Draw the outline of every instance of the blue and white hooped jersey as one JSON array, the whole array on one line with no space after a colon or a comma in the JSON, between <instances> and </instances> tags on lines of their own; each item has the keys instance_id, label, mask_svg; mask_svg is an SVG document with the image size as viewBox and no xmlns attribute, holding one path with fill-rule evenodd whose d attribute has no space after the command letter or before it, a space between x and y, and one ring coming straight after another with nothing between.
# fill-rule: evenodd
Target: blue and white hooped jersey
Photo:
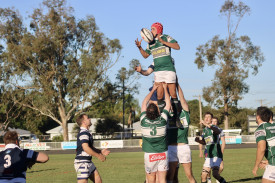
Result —
<instances>
[{"instance_id":1,"label":"blue and white hooped jersey","mask_svg":"<svg viewBox=\"0 0 275 183\"><path fill-rule=\"evenodd\" d=\"M37 158L37 157L39 153L32 150L26 149L21 149L15 144L7 144L4 150L0 152L0 182L4 181L5 180L9 180L12 182L17 182L21 183L26 182L26 172L27 168L31 161L32 162L36 162Z\"/></svg>"},{"instance_id":2,"label":"blue and white hooped jersey","mask_svg":"<svg viewBox=\"0 0 275 183\"><path fill-rule=\"evenodd\" d=\"M83 143L88 143L89 147L93 148L93 138L91 133L86 128L80 127L80 131L77 136L77 146L76 153L75 162L90 162L92 158L92 156L85 152L82 146Z\"/></svg>"}]
</instances>

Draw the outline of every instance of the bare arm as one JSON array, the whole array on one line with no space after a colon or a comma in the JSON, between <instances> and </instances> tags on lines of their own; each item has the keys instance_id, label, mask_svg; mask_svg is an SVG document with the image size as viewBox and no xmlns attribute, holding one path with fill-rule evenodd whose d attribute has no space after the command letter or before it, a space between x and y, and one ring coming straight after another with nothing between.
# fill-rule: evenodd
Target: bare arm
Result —
<instances>
[{"instance_id":1,"label":"bare arm","mask_svg":"<svg viewBox=\"0 0 275 183\"><path fill-rule=\"evenodd\" d=\"M204 157L203 154L203 145L201 144L199 144L199 150L200 154L199 152L199 157L203 158Z\"/></svg>"},{"instance_id":2,"label":"bare arm","mask_svg":"<svg viewBox=\"0 0 275 183\"><path fill-rule=\"evenodd\" d=\"M171 103L170 96L167 90L167 84L165 83L163 83L163 85L165 96L165 101L166 105L164 109L168 111L168 113L171 107Z\"/></svg>"},{"instance_id":3,"label":"bare arm","mask_svg":"<svg viewBox=\"0 0 275 183\"><path fill-rule=\"evenodd\" d=\"M136 65L135 70L145 76L146 76L150 75L153 71L153 69L149 67L147 70L142 70L141 66L139 66L141 65L137 66Z\"/></svg>"},{"instance_id":4,"label":"bare arm","mask_svg":"<svg viewBox=\"0 0 275 183\"><path fill-rule=\"evenodd\" d=\"M225 136L221 137L222 144L221 149L222 153L224 153L225 147L226 146L225 137L223 137Z\"/></svg>"},{"instance_id":5,"label":"bare arm","mask_svg":"<svg viewBox=\"0 0 275 183\"><path fill-rule=\"evenodd\" d=\"M182 108L186 111L189 111L189 108L187 103L184 97L183 91L182 90L179 84L177 86L178 93L180 100Z\"/></svg>"},{"instance_id":6,"label":"bare arm","mask_svg":"<svg viewBox=\"0 0 275 183\"><path fill-rule=\"evenodd\" d=\"M106 160L106 158L101 154L100 150L99 150L95 148L93 148L93 149L89 147L88 143L83 143L82 146L83 150L88 154L92 156L93 156L97 157L101 162L102 160L102 162Z\"/></svg>"},{"instance_id":7,"label":"bare arm","mask_svg":"<svg viewBox=\"0 0 275 183\"><path fill-rule=\"evenodd\" d=\"M180 47L178 43L177 42L173 43L167 42L162 39L161 38L158 34L158 40L163 44L167 46L176 50L180 50Z\"/></svg>"},{"instance_id":8,"label":"bare arm","mask_svg":"<svg viewBox=\"0 0 275 183\"><path fill-rule=\"evenodd\" d=\"M255 164L252 172L254 175L255 177L257 174L258 167L264 156L266 148L266 141L264 140L260 140L257 144L257 151Z\"/></svg>"},{"instance_id":9,"label":"bare arm","mask_svg":"<svg viewBox=\"0 0 275 183\"><path fill-rule=\"evenodd\" d=\"M139 42L138 37L135 41L136 45L138 48L141 54L144 58L148 58L149 56L149 54L144 51L141 46L141 44L142 38Z\"/></svg>"},{"instance_id":10,"label":"bare arm","mask_svg":"<svg viewBox=\"0 0 275 183\"><path fill-rule=\"evenodd\" d=\"M156 85L155 84L149 94L145 97L142 103L141 112L147 111L146 110L148 101L149 101L154 92L157 88L159 86Z\"/></svg>"},{"instance_id":11,"label":"bare arm","mask_svg":"<svg viewBox=\"0 0 275 183\"><path fill-rule=\"evenodd\" d=\"M46 163L49 159L48 155L42 152L39 152L37 157L36 162L41 163Z\"/></svg>"}]
</instances>

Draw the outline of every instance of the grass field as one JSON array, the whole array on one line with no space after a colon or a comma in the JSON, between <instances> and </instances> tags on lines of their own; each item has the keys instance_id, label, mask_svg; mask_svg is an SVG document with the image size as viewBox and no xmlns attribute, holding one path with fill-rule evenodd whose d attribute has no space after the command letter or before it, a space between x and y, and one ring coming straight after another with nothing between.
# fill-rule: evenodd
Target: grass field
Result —
<instances>
[{"instance_id":1,"label":"grass field","mask_svg":"<svg viewBox=\"0 0 275 183\"><path fill-rule=\"evenodd\" d=\"M100 162L96 159L93 160L100 173L104 183L143 183L145 178L143 158L143 152L123 152L121 153L111 153L105 162ZM74 155L72 154L58 154L54 155L50 155L50 161L45 164L35 164L32 169L27 171L27 183L67 183L76 182L76 174L73 167ZM225 168L222 176L229 182L236 183L240 182L251 183L257 183L261 182L261 177L263 174L263 170L259 170L257 178L253 176L252 171L255 160L256 153L256 149L252 148L248 148L246 149L229 149L225 151L224 164ZM193 173L197 181L200 182L200 175L204 159L198 157L198 150L192 151ZM188 182L184 174L182 166L179 170L179 178L180 182ZM214 178L212 178L212 182L215 183Z\"/></svg>"}]
</instances>

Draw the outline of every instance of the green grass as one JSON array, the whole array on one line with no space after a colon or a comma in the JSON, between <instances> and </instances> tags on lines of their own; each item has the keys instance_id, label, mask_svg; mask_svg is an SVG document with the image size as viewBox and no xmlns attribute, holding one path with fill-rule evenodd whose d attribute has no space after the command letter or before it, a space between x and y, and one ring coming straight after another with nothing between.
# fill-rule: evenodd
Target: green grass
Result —
<instances>
[{"instance_id":1,"label":"green grass","mask_svg":"<svg viewBox=\"0 0 275 183\"><path fill-rule=\"evenodd\" d=\"M101 175L104 183L142 183L145 178L143 158L143 152L126 152L124 153L112 153L107 157L107 161L103 162L103 163L94 158L94 162ZM50 160L45 164L35 164L32 169L27 171L27 183L67 183L76 182L76 174L73 166L74 156L73 154L58 154L54 155L50 155ZM263 170L258 170L258 177L255 178L252 173L253 166L255 161L256 149L252 149L230 149L226 150L224 160L224 171L221 175L229 182L235 182L256 183L261 182L260 178L263 174ZM193 173L197 181L200 182L200 176L204 159L198 157L198 150L192 151ZM179 178L180 182L188 182L184 174L182 166L179 170ZM212 182L215 182L212 177Z\"/></svg>"}]
</instances>

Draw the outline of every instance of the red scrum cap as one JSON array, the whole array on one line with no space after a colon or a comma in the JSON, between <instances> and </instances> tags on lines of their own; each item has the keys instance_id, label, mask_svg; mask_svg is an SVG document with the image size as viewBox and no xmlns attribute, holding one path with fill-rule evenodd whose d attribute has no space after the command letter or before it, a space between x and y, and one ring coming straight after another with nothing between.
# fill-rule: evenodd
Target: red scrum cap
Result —
<instances>
[{"instance_id":1,"label":"red scrum cap","mask_svg":"<svg viewBox=\"0 0 275 183\"><path fill-rule=\"evenodd\" d=\"M163 32L163 25L161 23L157 22L151 25L153 26L150 27L153 27L157 29L157 34L162 34Z\"/></svg>"}]
</instances>

